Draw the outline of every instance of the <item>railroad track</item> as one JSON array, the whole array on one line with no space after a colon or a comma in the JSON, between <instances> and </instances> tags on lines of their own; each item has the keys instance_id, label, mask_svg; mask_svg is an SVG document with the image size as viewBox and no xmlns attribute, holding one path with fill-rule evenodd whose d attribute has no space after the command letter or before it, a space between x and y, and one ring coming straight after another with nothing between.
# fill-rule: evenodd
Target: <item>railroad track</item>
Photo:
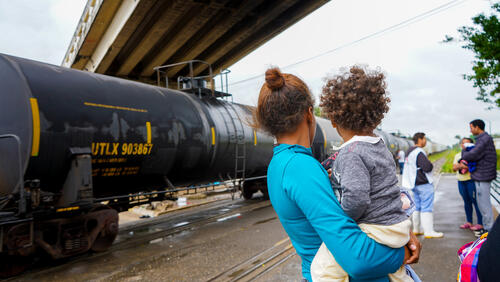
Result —
<instances>
[{"instance_id":1,"label":"railroad track","mask_svg":"<svg viewBox=\"0 0 500 282\"><path fill-rule=\"evenodd\" d=\"M194 229L213 222L222 221L246 213L268 207L271 205L270 201L254 201L250 202L242 200L235 203L231 200L227 200L204 208L196 206L196 210L190 211L178 212L172 216L168 215L139 222L135 224L128 224L120 228L117 239L110 248L106 251L98 253L88 253L65 260L62 264L55 261L48 262L47 264L35 265L35 267L27 272L17 276L9 278L7 281L12 281L20 279L25 280L32 280L36 276L52 273L56 273L78 263L83 263L92 261L115 251L144 244L154 240L176 234L190 229ZM153 230L149 232L144 232L145 229ZM143 231L136 234L137 230ZM228 206L228 202L233 204Z\"/></svg>"},{"instance_id":2,"label":"railroad track","mask_svg":"<svg viewBox=\"0 0 500 282\"><path fill-rule=\"evenodd\" d=\"M292 245L289 238L285 238L277 243L273 246L246 260L237 264L213 277L206 281L254 281L291 258L296 254L295 250Z\"/></svg>"},{"instance_id":3,"label":"railroad track","mask_svg":"<svg viewBox=\"0 0 500 282\"><path fill-rule=\"evenodd\" d=\"M219 204L209 210L196 211L190 215L182 214L177 215L175 218L169 218L168 223L160 218L147 222L133 226L120 229L117 241L113 245L109 251L126 248L126 247L149 242L150 241L155 239L164 237L220 220L224 220L233 217L239 216L240 214L256 210L267 207L271 205L270 201L265 201L246 204L244 200L241 201L242 206L231 209L224 203ZM146 229L144 228L155 229L157 230L138 236L133 235L127 236L126 234L138 229ZM120 239L120 236L126 236L129 238L127 239ZM199 212L204 212L204 214L200 216Z\"/></svg>"}]
</instances>

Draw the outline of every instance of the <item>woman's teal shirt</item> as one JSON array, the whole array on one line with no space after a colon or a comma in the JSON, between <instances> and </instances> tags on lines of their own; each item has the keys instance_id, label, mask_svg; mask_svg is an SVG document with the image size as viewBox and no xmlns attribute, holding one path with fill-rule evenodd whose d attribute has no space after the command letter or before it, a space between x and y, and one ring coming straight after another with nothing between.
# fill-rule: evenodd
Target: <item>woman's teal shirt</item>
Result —
<instances>
[{"instance_id":1,"label":"woman's teal shirt","mask_svg":"<svg viewBox=\"0 0 500 282\"><path fill-rule=\"evenodd\" d=\"M326 171L317 160L313 158L311 149L298 145L282 144L274 148L274 154L269 166L267 174L268 189L271 202L284 228L288 234L297 252L302 259L302 276L312 282L310 271L311 263L320 245L324 242L339 264L350 275L350 281L388 281L387 274L395 272L402 264L404 257L404 248L393 249L376 242L361 231L355 221L345 214L334 194Z\"/></svg>"}]
</instances>

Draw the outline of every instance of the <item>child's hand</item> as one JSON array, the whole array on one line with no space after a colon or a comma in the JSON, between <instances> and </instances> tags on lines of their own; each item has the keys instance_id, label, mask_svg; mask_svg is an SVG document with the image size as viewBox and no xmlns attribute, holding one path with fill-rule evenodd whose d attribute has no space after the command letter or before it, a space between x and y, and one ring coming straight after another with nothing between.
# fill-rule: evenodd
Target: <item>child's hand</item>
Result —
<instances>
[{"instance_id":1,"label":"child's hand","mask_svg":"<svg viewBox=\"0 0 500 282\"><path fill-rule=\"evenodd\" d=\"M331 168L327 170L328 174L328 175L331 179L332 173L332 169Z\"/></svg>"},{"instance_id":2,"label":"child's hand","mask_svg":"<svg viewBox=\"0 0 500 282\"><path fill-rule=\"evenodd\" d=\"M409 198L408 197L405 193L401 193L401 200L403 204L402 205L402 209L405 210L409 209L411 207L411 203Z\"/></svg>"}]
</instances>

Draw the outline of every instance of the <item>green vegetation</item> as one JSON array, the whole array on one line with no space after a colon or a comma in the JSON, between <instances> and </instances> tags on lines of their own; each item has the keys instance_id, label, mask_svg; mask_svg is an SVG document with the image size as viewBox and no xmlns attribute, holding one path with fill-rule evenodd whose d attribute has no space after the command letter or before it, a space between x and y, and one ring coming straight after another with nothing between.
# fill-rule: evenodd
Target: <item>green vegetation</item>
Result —
<instances>
[{"instance_id":1,"label":"green vegetation","mask_svg":"<svg viewBox=\"0 0 500 282\"><path fill-rule=\"evenodd\" d=\"M500 21L497 15L500 15L500 2L492 4L492 14L488 16L484 14L480 14L472 18L473 22L473 26L464 26L459 29L462 38L461 39L464 45L462 47L472 51L475 55L476 60L473 61L472 69L474 73L471 75L465 74L463 78L473 82L473 86L478 89L478 95L476 99L488 103L492 109L494 107L500 108L500 82L499 78L500 74ZM455 41L452 37L446 36L445 42Z\"/></svg>"},{"instance_id":2,"label":"green vegetation","mask_svg":"<svg viewBox=\"0 0 500 282\"><path fill-rule=\"evenodd\" d=\"M499 170L500 170L500 149L498 149L496 150L497 160L497 164L496 169Z\"/></svg>"},{"instance_id":3,"label":"green vegetation","mask_svg":"<svg viewBox=\"0 0 500 282\"><path fill-rule=\"evenodd\" d=\"M453 161L456 154L461 151L457 148L454 148L454 149L447 151L448 153L446 156L446 160L442 167L441 168L441 172L446 173L454 173L453 169Z\"/></svg>"},{"instance_id":4,"label":"green vegetation","mask_svg":"<svg viewBox=\"0 0 500 282\"><path fill-rule=\"evenodd\" d=\"M434 162L442 158L448 154L449 150L448 150L435 154L433 154L428 157L431 162Z\"/></svg>"},{"instance_id":5,"label":"green vegetation","mask_svg":"<svg viewBox=\"0 0 500 282\"><path fill-rule=\"evenodd\" d=\"M320 107L314 107L314 115L318 117L321 117L322 116L321 109Z\"/></svg>"}]
</instances>

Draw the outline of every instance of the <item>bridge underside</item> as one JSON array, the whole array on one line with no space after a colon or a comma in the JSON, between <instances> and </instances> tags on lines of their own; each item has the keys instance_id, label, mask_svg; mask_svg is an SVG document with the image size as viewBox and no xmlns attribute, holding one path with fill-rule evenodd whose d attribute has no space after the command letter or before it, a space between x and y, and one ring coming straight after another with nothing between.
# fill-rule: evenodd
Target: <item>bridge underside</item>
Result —
<instances>
[{"instance_id":1,"label":"bridge underside","mask_svg":"<svg viewBox=\"0 0 500 282\"><path fill-rule=\"evenodd\" d=\"M277 1L253 0L119 0L112 1L97 0L89 0L79 25L63 62L64 66L151 83L156 81L156 74L153 67L195 59L210 62L215 73L230 66L284 30L327 2L327 0L281 0ZM182 75L187 75L188 69L184 65L168 69L167 77L172 78ZM200 64L194 67L194 75L206 74L206 66Z\"/></svg>"}]
</instances>

